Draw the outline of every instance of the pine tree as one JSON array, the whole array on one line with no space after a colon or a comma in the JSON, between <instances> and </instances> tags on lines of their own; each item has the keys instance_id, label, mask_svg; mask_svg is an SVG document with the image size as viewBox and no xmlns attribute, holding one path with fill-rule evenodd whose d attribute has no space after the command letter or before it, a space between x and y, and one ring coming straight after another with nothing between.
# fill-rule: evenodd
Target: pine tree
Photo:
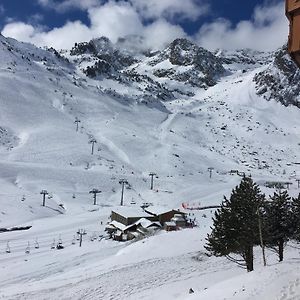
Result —
<instances>
[{"instance_id":1,"label":"pine tree","mask_svg":"<svg viewBox=\"0 0 300 300\"><path fill-rule=\"evenodd\" d=\"M273 196L270 197L270 201L266 202L264 207L265 213L264 212L265 226L264 230L265 232L265 240L266 246L276 251L278 255L280 263L283 259L284 247L288 240L292 237L293 231L292 221L291 206L290 201L291 199L286 191L280 192L278 193L275 192Z\"/></svg>"},{"instance_id":2,"label":"pine tree","mask_svg":"<svg viewBox=\"0 0 300 300\"><path fill-rule=\"evenodd\" d=\"M260 191L258 185L254 183L251 177L244 177L239 185L234 189L229 200L225 197L220 209L216 211L213 221L212 233L208 235L206 249L216 256L225 256L229 259L245 267L249 271L253 271L253 246L259 244L259 239L258 216L257 212L264 199L264 195ZM232 257L231 253L240 256L240 258Z\"/></svg>"},{"instance_id":3,"label":"pine tree","mask_svg":"<svg viewBox=\"0 0 300 300\"><path fill-rule=\"evenodd\" d=\"M292 229L293 231L292 238L299 242L300 240L300 193L297 198L292 198L291 206L292 218Z\"/></svg>"}]
</instances>

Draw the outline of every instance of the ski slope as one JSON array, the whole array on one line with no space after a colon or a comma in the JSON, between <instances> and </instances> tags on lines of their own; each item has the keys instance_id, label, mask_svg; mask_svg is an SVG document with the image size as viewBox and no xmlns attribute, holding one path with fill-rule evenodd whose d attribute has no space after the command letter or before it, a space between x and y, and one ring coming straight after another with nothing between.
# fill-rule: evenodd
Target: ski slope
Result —
<instances>
[{"instance_id":1,"label":"ski slope","mask_svg":"<svg viewBox=\"0 0 300 300\"><path fill-rule=\"evenodd\" d=\"M277 264L274 255L270 252L270 267L264 269L259 266L253 274L249 274L221 258L208 258L203 247L211 222L212 211L194 213L200 227L173 233L163 233L135 243L119 243L105 239L90 241L91 237L103 235L112 208L119 205L121 187L118 180L125 177L131 185L125 192L125 205L140 205L145 202L177 209L183 203L207 205L218 205L240 180L240 176L228 174L231 169L252 175L267 195L274 191L263 186L265 181L293 181L290 195L296 195L299 191L295 182L299 170L300 110L294 106L285 107L274 101L267 102L256 94L253 76L267 66L248 67L238 66L221 77L216 85L207 89L188 87L196 94L190 97L179 95L175 100L160 102L151 107L139 102L134 97L141 91L136 87L107 80L100 81L87 78L76 64L67 62L53 53L0 36L0 204L0 228L31 225L31 230L0 233L0 299L227 299L300 299L299 281L297 275L299 264L297 251L289 247L287 260L281 265ZM84 228L87 232L81 248L71 243L78 228ZM154 71L145 61L134 66L141 73ZM53 239L57 242L61 237L65 250L50 250ZM154 182L155 189L151 192L148 173L152 171L159 175ZM101 190L94 207L90 191L93 187ZM51 195L46 200L46 207L42 207L41 189L46 189ZM161 83L187 89L183 84L161 79ZM93 137L97 140L93 156L89 142ZM76 117L81 121L78 133L74 122ZM108 87L116 89L116 94L104 92ZM171 67L165 60L158 67ZM31 254L24 254L29 241ZM191 286L195 291L195 295L187 295ZM208 167L215 168L210 179ZM8 240L11 253L5 253ZM37 240L40 249L33 248ZM257 267L260 258L257 248Z\"/></svg>"}]
</instances>

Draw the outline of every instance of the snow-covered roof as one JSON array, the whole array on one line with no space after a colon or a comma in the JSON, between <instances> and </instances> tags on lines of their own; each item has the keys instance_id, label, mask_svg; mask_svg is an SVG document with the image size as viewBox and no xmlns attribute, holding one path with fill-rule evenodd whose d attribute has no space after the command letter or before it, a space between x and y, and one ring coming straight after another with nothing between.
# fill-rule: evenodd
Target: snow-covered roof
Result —
<instances>
[{"instance_id":1,"label":"snow-covered roof","mask_svg":"<svg viewBox=\"0 0 300 300\"><path fill-rule=\"evenodd\" d=\"M127 226L122 230L125 231L129 229L134 226L139 225L140 225L144 228L146 229L147 228L151 227L153 225L159 225L157 226L161 227L161 224L158 222L153 222L147 219L143 218L140 219L134 223Z\"/></svg>"},{"instance_id":2,"label":"snow-covered roof","mask_svg":"<svg viewBox=\"0 0 300 300\"><path fill-rule=\"evenodd\" d=\"M126 227L125 225L121 223L116 221L113 221L108 224L114 227L123 231Z\"/></svg>"},{"instance_id":3,"label":"snow-covered roof","mask_svg":"<svg viewBox=\"0 0 300 300\"><path fill-rule=\"evenodd\" d=\"M142 218L134 223L137 225L140 225L145 228L147 228L154 224L157 225L161 226L159 222L153 222L147 219L143 218Z\"/></svg>"},{"instance_id":4,"label":"snow-covered roof","mask_svg":"<svg viewBox=\"0 0 300 300\"><path fill-rule=\"evenodd\" d=\"M155 215L159 215L167 213L174 210L178 211L176 209L168 208L169 207L156 206L152 206L150 207L145 208L145 211L151 214ZM180 213L179 210L178 213Z\"/></svg>"},{"instance_id":5,"label":"snow-covered roof","mask_svg":"<svg viewBox=\"0 0 300 300\"><path fill-rule=\"evenodd\" d=\"M125 217L126 218L135 217L144 218L151 217L151 215L143 210L142 208L132 207L120 206L122 207L120 207L113 209L113 212L117 213Z\"/></svg>"},{"instance_id":6,"label":"snow-covered roof","mask_svg":"<svg viewBox=\"0 0 300 300\"><path fill-rule=\"evenodd\" d=\"M184 221L185 220L183 216L180 214L175 214L173 218L170 220L175 221Z\"/></svg>"},{"instance_id":7,"label":"snow-covered roof","mask_svg":"<svg viewBox=\"0 0 300 300\"><path fill-rule=\"evenodd\" d=\"M112 225L108 224L109 225L106 225L105 229L115 229L116 227Z\"/></svg>"},{"instance_id":8,"label":"snow-covered roof","mask_svg":"<svg viewBox=\"0 0 300 300\"><path fill-rule=\"evenodd\" d=\"M176 226L176 223L171 221L172 222L165 222L165 225L168 226Z\"/></svg>"},{"instance_id":9,"label":"snow-covered roof","mask_svg":"<svg viewBox=\"0 0 300 300\"><path fill-rule=\"evenodd\" d=\"M122 232L120 231L118 231L113 235L118 237L122 236Z\"/></svg>"}]
</instances>

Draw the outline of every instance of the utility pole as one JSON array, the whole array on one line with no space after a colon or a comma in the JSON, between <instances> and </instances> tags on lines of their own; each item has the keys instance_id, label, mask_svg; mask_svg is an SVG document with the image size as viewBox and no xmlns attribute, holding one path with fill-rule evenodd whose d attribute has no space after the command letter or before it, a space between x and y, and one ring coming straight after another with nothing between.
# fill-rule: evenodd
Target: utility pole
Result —
<instances>
[{"instance_id":1,"label":"utility pole","mask_svg":"<svg viewBox=\"0 0 300 300\"><path fill-rule=\"evenodd\" d=\"M43 202L42 206L45 206L46 196L46 195L50 194L46 191L48 190L43 190L39 193L43 195Z\"/></svg>"},{"instance_id":2,"label":"utility pole","mask_svg":"<svg viewBox=\"0 0 300 300\"><path fill-rule=\"evenodd\" d=\"M119 182L122 186L121 199L120 205L123 206L124 194L124 188L125 184L128 184L128 181L125 179L120 179Z\"/></svg>"},{"instance_id":3,"label":"utility pole","mask_svg":"<svg viewBox=\"0 0 300 300\"><path fill-rule=\"evenodd\" d=\"M94 144L97 143L96 139L94 138L90 140L89 143L92 144L91 154L93 155L94 153Z\"/></svg>"},{"instance_id":4,"label":"utility pole","mask_svg":"<svg viewBox=\"0 0 300 300\"><path fill-rule=\"evenodd\" d=\"M77 234L79 237L79 247L83 246L82 245L83 237L84 234L85 236L86 232L84 229L78 229Z\"/></svg>"},{"instance_id":5,"label":"utility pole","mask_svg":"<svg viewBox=\"0 0 300 300\"><path fill-rule=\"evenodd\" d=\"M261 248L262 248L263 262L264 266L266 266L266 261L265 250L265 246L263 240L262 227L262 223L260 211L260 207L259 206L257 210L258 220L258 224L260 240Z\"/></svg>"},{"instance_id":6,"label":"utility pole","mask_svg":"<svg viewBox=\"0 0 300 300\"><path fill-rule=\"evenodd\" d=\"M209 167L208 170L210 174L210 178L212 178L212 171L215 169L213 167Z\"/></svg>"},{"instance_id":7,"label":"utility pole","mask_svg":"<svg viewBox=\"0 0 300 300\"><path fill-rule=\"evenodd\" d=\"M154 177L156 176L156 178L159 178L155 175L158 175L156 173L152 172L150 172L149 175L151 178L151 182L150 189L153 190Z\"/></svg>"},{"instance_id":8,"label":"utility pole","mask_svg":"<svg viewBox=\"0 0 300 300\"><path fill-rule=\"evenodd\" d=\"M300 179L296 179L296 180L298 184L298 190L300 187Z\"/></svg>"},{"instance_id":9,"label":"utility pole","mask_svg":"<svg viewBox=\"0 0 300 300\"><path fill-rule=\"evenodd\" d=\"M74 122L76 125L76 132L78 132L79 128L79 124L81 121L76 117Z\"/></svg>"},{"instance_id":10,"label":"utility pole","mask_svg":"<svg viewBox=\"0 0 300 300\"><path fill-rule=\"evenodd\" d=\"M93 204L96 205L96 198L98 193L101 193L101 191L97 189L93 188L95 189L93 189L90 191L88 192L91 194L93 194L94 202Z\"/></svg>"},{"instance_id":11,"label":"utility pole","mask_svg":"<svg viewBox=\"0 0 300 300\"><path fill-rule=\"evenodd\" d=\"M289 182L284 183L286 184L288 190L290 188L290 184L291 186L292 184L293 183Z\"/></svg>"}]
</instances>

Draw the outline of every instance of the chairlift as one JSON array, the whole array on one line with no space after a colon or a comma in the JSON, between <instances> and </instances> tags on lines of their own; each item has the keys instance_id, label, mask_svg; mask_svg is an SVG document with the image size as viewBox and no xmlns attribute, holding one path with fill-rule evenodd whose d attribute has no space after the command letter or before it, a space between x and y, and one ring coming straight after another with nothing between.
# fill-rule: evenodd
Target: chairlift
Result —
<instances>
[{"instance_id":1,"label":"chairlift","mask_svg":"<svg viewBox=\"0 0 300 300\"><path fill-rule=\"evenodd\" d=\"M56 248L57 250L64 249L64 247L61 239L59 239L59 241L57 245L56 244Z\"/></svg>"},{"instance_id":2,"label":"chairlift","mask_svg":"<svg viewBox=\"0 0 300 300\"><path fill-rule=\"evenodd\" d=\"M30 254L30 244L29 241L25 250L25 252L26 254Z\"/></svg>"},{"instance_id":3,"label":"chairlift","mask_svg":"<svg viewBox=\"0 0 300 300\"><path fill-rule=\"evenodd\" d=\"M55 243L55 239L53 239L53 241L51 245L51 249L55 249L56 247Z\"/></svg>"},{"instance_id":4,"label":"chairlift","mask_svg":"<svg viewBox=\"0 0 300 300\"><path fill-rule=\"evenodd\" d=\"M10 250L9 242L7 242L6 253L11 253L11 248Z\"/></svg>"},{"instance_id":5,"label":"chairlift","mask_svg":"<svg viewBox=\"0 0 300 300\"><path fill-rule=\"evenodd\" d=\"M64 249L64 246L61 244L57 244L56 249L59 250Z\"/></svg>"}]
</instances>

